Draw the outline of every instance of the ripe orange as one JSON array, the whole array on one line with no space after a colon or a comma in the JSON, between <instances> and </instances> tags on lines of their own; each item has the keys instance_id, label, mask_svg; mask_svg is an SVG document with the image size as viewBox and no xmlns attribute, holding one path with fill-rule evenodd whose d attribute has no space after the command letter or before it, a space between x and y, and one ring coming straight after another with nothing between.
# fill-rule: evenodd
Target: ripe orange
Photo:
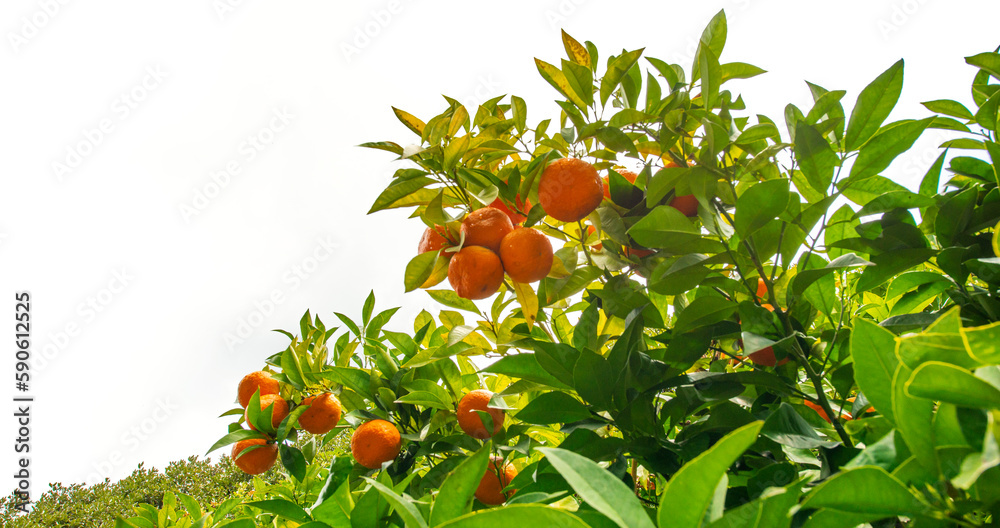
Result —
<instances>
[{"instance_id":1,"label":"ripe orange","mask_svg":"<svg viewBox=\"0 0 1000 528\"><path fill-rule=\"evenodd\" d=\"M475 493L475 497L486 505L500 505L507 501L509 495L513 495L517 490L513 490L505 494L503 491L517 475L517 471L515 467L508 463L504 463L500 457L495 456L491 456L487 469L478 486Z\"/></svg>"},{"instance_id":2,"label":"ripe orange","mask_svg":"<svg viewBox=\"0 0 1000 528\"><path fill-rule=\"evenodd\" d=\"M351 439L351 454L357 462L368 469L377 469L385 462L393 460L397 457L401 449L401 437L399 432L393 424L385 420L375 419L363 424L356 429Z\"/></svg>"},{"instance_id":3,"label":"ripe orange","mask_svg":"<svg viewBox=\"0 0 1000 528\"><path fill-rule=\"evenodd\" d=\"M654 250L642 248L636 248L625 246L623 248L623 252L626 257L642 258L653 254Z\"/></svg>"},{"instance_id":4,"label":"ripe orange","mask_svg":"<svg viewBox=\"0 0 1000 528\"><path fill-rule=\"evenodd\" d=\"M698 207L698 202L694 195L689 195L675 196L668 205L675 208L687 217L692 217L697 215Z\"/></svg>"},{"instance_id":5,"label":"ripe orange","mask_svg":"<svg viewBox=\"0 0 1000 528\"><path fill-rule=\"evenodd\" d=\"M305 398L300 404L310 406L298 417L298 422L301 427L312 434L324 434L333 429L340 420L342 413L342 408L338 399L331 393L323 393Z\"/></svg>"},{"instance_id":6,"label":"ripe orange","mask_svg":"<svg viewBox=\"0 0 1000 528\"><path fill-rule=\"evenodd\" d=\"M489 408L488 405L493 393L482 389L477 389L466 394L459 402L456 413L459 426L465 433L475 438L483 440L491 437L502 429L505 413L503 409ZM493 433L488 432L480 416L476 411L485 411L489 414L493 422Z\"/></svg>"},{"instance_id":7,"label":"ripe orange","mask_svg":"<svg viewBox=\"0 0 1000 528\"><path fill-rule=\"evenodd\" d=\"M588 237L596 232L596 229L594 225L587 225L587 237ZM597 242L592 246L595 251L601 251L603 247L602 242Z\"/></svg>"},{"instance_id":8,"label":"ripe orange","mask_svg":"<svg viewBox=\"0 0 1000 528\"><path fill-rule=\"evenodd\" d=\"M526 200L522 202L520 195L515 196L515 208L509 208L498 196L489 206L498 209L506 214L515 227L524 222L528 217L520 213L517 211L522 211L526 213L530 210L531 206L530 201Z\"/></svg>"},{"instance_id":9,"label":"ripe orange","mask_svg":"<svg viewBox=\"0 0 1000 528\"><path fill-rule=\"evenodd\" d=\"M451 242L445 237L446 231L444 227L439 225L432 228L426 228L418 244L418 255L430 251L435 251L451 245Z\"/></svg>"},{"instance_id":10,"label":"ripe orange","mask_svg":"<svg viewBox=\"0 0 1000 528\"><path fill-rule=\"evenodd\" d=\"M491 207L485 207L469 214L461 224L461 230L465 238L464 247L473 246L484 246L497 254L502 238L515 229L508 215L499 209Z\"/></svg>"},{"instance_id":11,"label":"ripe orange","mask_svg":"<svg viewBox=\"0 0 1000 528\"><path fill-rule=\"evenodd\" d=\"M637 174L631 171L625 170L617 170L618 173L631 183L634 184L638 176ZM610 199L610 175L608 176L602 177L603 192L604 198Z\"/></svg>"},{"instance_id":12,"label":"ripe orange","mask_svg":"<svg viewBox=\"0 0 1000 528\"><path fill-rule=\"evenodd\" d=\"M603 187L602 182L595 168L589 163L583 160L574 158L561 158L548 165L540 177L538 191L539 200L546 213L551 217L563 222L575 222L584 218L599 206L603 198Z\"/></svg>"},{"instance_id":13,"label":"ripe orange","mask_svg":"<svg viewBox=\"0 0 1000 528\"><path fill-rule=\"evenodd\" d=\"M272 426L276 428L289 413L289 407L287 402L277 394L270 394L260 397L260 409L265 412L267 408L273 405L272 416ZM250 422L248 416L248 412L245 412L245 418L251 430L257 430Z\"/></svg>"},{"instance_id":14,"label":"ripe orange","mask_svg":"<svg viewBox=\"0 0 1000 528\"><path fill-rule=\"evenodd\" d=\"M482 299L489 297L497 292L503 282L504 271L500 258L492 250L479 246L466 246L452 257L448 267L448 280L454 290L460 297L473 300Z\"/></svg>"},{"instance_id":15,"label":"ripe orange","mask_svg":"<svg viewBox=\"0 0 1000 528\"><path fill-rule=\"evenodd\" d=\"M790 361L790 357L785 357L779 363L777 360L773 348L769 346L747 355L748 359L755 364L763 366L772 367L784 365Z\"/></svg>"},{"instance_id":16,"label":"ripe orange","mask_svg":"<svg viewBox=\"0 0 1000 528\"><path fill-rule=\"evenodd\" d=\"M270 373L263 371L259 371L248 374L243 377L238 386L238 400L242 408L246 408L255 392L259 389L261 397L270 394L278 394L280 389L278 381L272 378Z\"/></svg>"},{"instance_id":17,"label":"ripe orange","mask_svg":"<svg viewBox=\"0 0 1000 528\"><path fill-rule=\"evenodd\" d=\"M768 293L766 285L764 279L759 277L757 287L756 294L758 298L762 299L766 298Z\"/></svg>"},{"instance_id":18,"label":"ripe orange","mask_svg":"<svg viewBox=\"0 0 1000 528\"><path fill-rule=\"evenodd\" d=\"M553 250L550 240L540 231L533 228L522 228L510 232L502 241L499 254L504 270L513 280L522 283L529 283L536 282L546 277L552 268L553 260Z\"/></svg>"},{"instance_id":19,"label":"ripe orange","mask_svg":"<svg viewBox=\"0 0 1000 528\"><path fill-rule=\"evenodd\" d=\"M252 475L262 474L272 467L276 462L278 455L278 448L277 444L269 443L263 439L256 438L239 441L234 445L231 456L236 466L245 473ZM241 456L240 455L245 450L253 446L261 446Z\"/></svg>"}]
</instances>

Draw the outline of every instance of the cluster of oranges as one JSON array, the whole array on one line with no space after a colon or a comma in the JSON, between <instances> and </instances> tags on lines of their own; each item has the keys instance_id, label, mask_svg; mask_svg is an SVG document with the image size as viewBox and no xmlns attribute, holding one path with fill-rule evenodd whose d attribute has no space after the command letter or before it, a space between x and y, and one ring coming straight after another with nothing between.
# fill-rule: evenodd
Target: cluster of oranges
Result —
<instances>
[{"instance_id":1,"label":"cluster of oranges","mask_svg":"<svg viewBox=\"0 0 1000 528\"><path fill-rule=\"evenodd\" d=\"M280 383L264 370L245 375L238 385L238 402L246 410L254 394L259 394L260 411L271 409L271 426L277 428L290 412L289 403L280 396ZM325 392L307 396L297 405L308 407L298 416L297 423L300 428L313 434L325 434L332 430L340 420L342 413L341 402L331 393ZM278 446L273 439L254 438L240 441L235 444L232 451L232 457L239 468L247 474L262 474L273 466L278 456ZM244 411L244 416L251 430L257 429L249 420L249 411Z\"/></svg>"},{"instance_id":2,"label":"cluster of oranges","mask_svg":"<svg viewBox=\"0 0 1000 528\"><path fill-rule=\"evenodd\" d=\"M399 456L402 446L402 435L393 423L382 419L374 419L361 424L354 432L350 441L352 455L357 463L369 469L377 469ZM459 426L466 434L480 440L491 438L503 428L505 413L502 409L488 407L493 393L482 389L469 392L459 402L456 415ZM267 371L248 373L238 385L239 404L246 409L255 393L259 394L261 410L272 409L272 423L275 428L289 415L289 403L279 395L281 385ZM307 396L298 404L309 406L297 419L299 427L313 434L326 434L340 422L343 410L337 398L330 392ZM275 439L254 438L239 441L233 447L232 456L238 468L248 474L254 475L264 473L276 463L279 452ZM498 457L492 457L474 496L486 505L498 505L506 501L509 494L503 491L517 474L515 467ZM487 412L492 421L492 427L489 431L477 411Z\"/></svg>"}]
</instances>

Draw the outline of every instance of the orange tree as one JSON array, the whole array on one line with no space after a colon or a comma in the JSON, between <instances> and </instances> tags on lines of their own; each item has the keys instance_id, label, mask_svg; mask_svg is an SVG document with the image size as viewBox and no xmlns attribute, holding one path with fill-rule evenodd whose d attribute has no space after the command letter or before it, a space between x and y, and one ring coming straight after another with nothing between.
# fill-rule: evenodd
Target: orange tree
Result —
<instances>
[{"instance_id":1,"label":"orange tree","mask_svg":"<svg viewBox=\"0 0 1000 528\"><path fill-rule=\"evenodd\" d=\"M395 108L396 117L418 138L408 148L387 140L363 145L397 154L407 166L398 170L370 211L407 207L429 228L403 275L407 291L432 287L448 278L453 287L426 290L446 310L418 315L410 333L385 328L395 309L375 314L373 294L364 304L360 323L338 313L344 334L306 313L289 347L266 362L291 410L275 427L256 393L216 447L254 438L278 447L278 456L291 479L286 496L248 503L267 526L292 521L305 526L490 526L518 522L584 527L887 526L979 526L1000 523L1000 368L999 257L995 226L1000 219L1000 146L996 141L1000 55L988 52L965 59L974 69L973 110L948 98L924 103L933 116L885 123L903 88L903 61L894 64L862 90L849 112L841 102L846 92L811 85L813 108L786 107L783 125L747 110L742 98L726 89L727 82L764 73L753 65L720 61L726 41L726 17L720 12L705 30L690 70L629 50L600 61L596 46L562 34L567 56L557 65L536 59L539 74L559 92L559 118L529 123L525 101L515 96L494 98L471 111L449 97L445 111L425 121ZM915 193L881 174L930 127L954 132ZM305 397L334 392L345 411L342 425L320 437L298 431ZM327 467L312 462L317 446L353 429L352 457L341 456ZM535 229L558 246L549 260L537 236L507 259L494 258L523 229ZM536 283L517 282L506 272L530 261ZM476 498L477 488L491 490L487 499ZM951 176L941 191L945 161Z\"/></svg>"}]
</instances>

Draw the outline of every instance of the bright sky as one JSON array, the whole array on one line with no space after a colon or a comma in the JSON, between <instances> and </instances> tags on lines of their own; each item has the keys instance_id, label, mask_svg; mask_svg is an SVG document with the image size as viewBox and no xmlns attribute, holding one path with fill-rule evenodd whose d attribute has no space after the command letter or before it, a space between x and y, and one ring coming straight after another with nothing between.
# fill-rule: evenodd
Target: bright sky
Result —
<instances>
[{"instance_id":1,"label":"bright sky","mask_svg":"<svg viewBox=\"0 0 1000 528\"><path fill-rule=\"evenodd\" d=\"M1000 5L994 1L803 2L799 0L627 1L546 0L497 2L176 0L172 2L8 0L0 4L0 70L6 75L0 105L3 118L0 193L0 283L6 299L0 308L8 353L0 368L5 403L0 414L0 491L14 487L16 427L14 373L14 292L30 290L34 363L31 382L31 482L36 495L53 483L124 477L141 462L157 467L204 451L226 431L227 420L216 417L234 405L237 381L288 342L272 328L293 329L307 308L332 325L335 311L357 315L369 290L375 289L379 308L402 306L391 327L410 330L415 313L432 305L424 292L403 293L403 267L413 255L423 226L404 212L364 215L397 168L390 154L355 147L365 141L392 140L406 145L416 138L393 117L391 105L426 119L446 108L441 94L476 103L501 94L518 94L528 102L529 124L553 117L555 92L538 76L532 57L556 64L564 55L558 29L597 44L603 59L627 47L689 68L697 39L710 17L723 7L729 16L729 36L722 62L750 61L771 73L732 85L747 101L750 115L764 113L783 125L784 105L812 106L805 80L848 92L844 106L852 106L860 89L899 58L906 58L904 91L893 118L928 116L918 102L951 97L971 105L969 86L973 72L962 57L995 49ZM933 131L887 172L912 189L937 154ZM246 339L227 347L226 336L242 332Z\"/></svg>"}]
</instances>

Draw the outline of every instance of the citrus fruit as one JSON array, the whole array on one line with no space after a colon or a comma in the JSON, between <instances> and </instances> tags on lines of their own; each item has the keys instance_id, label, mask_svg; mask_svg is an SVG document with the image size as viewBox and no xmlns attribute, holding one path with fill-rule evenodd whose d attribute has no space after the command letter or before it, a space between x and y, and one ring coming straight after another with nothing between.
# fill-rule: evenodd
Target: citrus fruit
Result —
<instances>
[{"instance_id":1,"label":"citrus fruit","mask_svg":"<svg viewBox=\"0 0 1000 528\"><path fill-rule=\"evenodd\" d=\"M287 402L277 394L269 394L260 397L260 407L262 412L273 405L272 416L272 426L276 428L289 413L289 408ZM256 430L256 427L249 421L248 412L245 412L245 418L251 430Z\"/></svg>"},{"instance_id":2,"label":"citrus fruit","mask_svg":"<svg viewBox=\"0 0 1000 528\"><path fill-rule=\"evenodd\" d=\"M502 409L489 408L488 405L493 393L482 389L477 389L466 394L459 402L456 412L459 426L468 435L481 440L489 438L502 429L505 413ZM493 428L492 433L488 432L480 416L476 411L484 411L489 414L493 422Z\"/></svg>"},{"instance_id":3,"label":"citrus fruit","mask_svg":"<svg viewBox=\"0 0 1000 528\"><path fill-rule=\"evenodd\" d=\"M272 378L270 373L263 371L259 371L248 374L243 377L238 386L238 400L242 408L246 408L255 392L259 389L261 397L270 394L277 394L280 389L278 381Z\"/></svg>"},{"instance_id":4,"label":"citrus fruit","mask_svg":"<svg viewBox=\"0 0 1000 528\"><path fill-rule=\"evenodd\" d=\"M756 294L758 298L762 299L766 298L768 294L767 287L763 278L758 277L758 280Z\"/></svg>"},{"instance_id":5,"label":"citrus fruit","mask_svg":"<svg viewBox=\"0 0 1000 528\"><path fill-rule=\"evenodd\" d=\"M513 495L516 491L511 491L506 494L503 491L517 475L517 471L514 466L508 463L504 463L500 457L495 456L491 456L487 469L478 486L475 492L475 497L486 505L499 505L505 503L509 495Z\"/></svg>"},{"instance_id":6,"label":"citrus fruit","mask_svg":"<svg viewBox=\"0 0 1000 528\"><path fill-rule=\"evenodd\" d=\"M616 170L619 174L631 183L634 184L638 176L637 174L631 171L625 170ZM612 198L610 197L610 175L608 176L602 177L603 192L603 196L608 199Z\"/></svg>"},{"instance_id":7,"label":"citrus fruit","mask_svg":"<svg viewBox=\"0 0 1000 528\"><path fill-rule=\"evenodd\" d=\"M475 246L482 246L495 252L499 252L500 243L504 237L514 229L511 221L507 214L499 209L492 207L485 207L472 212L463 221L461 225L461 232L464 236L464 247Z\"/></svg>"},{"instance_id":8,"label":"citrus fruit","mask_svg":"<svg viewBox=\"0 0 1000 528\"><path fill-rule=\"evenodd\" d=\"M757 365L769 367L781 366L789 362L790 358L785 356L779 363L777 360L774 352L773 347L769 346L752 353L747 356L750 361Z\"/></svg>"},{"instance_id":9,"label":"citrus fruit","mask_svg":"<svg viewBox=\"0 0 1000 528\"><path fill-rule=\"evenodd\" d=\"M588 225L587 228L585 240L595 233L596 233L596 229L594 225ZM595 251L601 251L603 247L602 243L599 241L591 245Z\"/></svg>"},{"instance_id":10,"label":"citrus fruit","mask_svg":"<svg viewBox=\"0 0 1000 528\"><path fill-rule=\"evenodd\" d=\"M274 465L277 459L278 453L278 446L263 439L257 438L253 438L239 441L235 444L232 451L232 457L236 466L245 473L252 475L264 473ZM242 456L239 455L252 446L260 446L248 452Z\"/></svg>"},{"instance_id":11,"label":"citrus fruit","mask_svg":"<svg viewBox=\"0 0 1000 528\"><path fill-rule=\"evenodd\" d=\"M641 258L648 256L654 253L654 251L650 249L642 248L637 248L625 246L623 248L623 252L626 257L630 257Z\"/></svg>"},{"instance_id":12,"label":"citrus fruit","mask_svg":"<svg viewBox=\"0 0 1000 528\"><path fill-rule=\"evenodd\" d=\"M452 244L445 236L446 231L443 226L436 226L433 228L426 228L418 244L418 254L425 253L431 251L436 251Z\"/></svg>"},{"instance_id":13,"label":"citrus fruit","mask_svg":"<svg viewBox=\"0 0 1000 528\"><path fill-rule=\"evenodd\" d=\"M521 214L517 211L529 212L531 207L530 201L526 200L522 202L520 195L515 197L515 207L513 208L508 207L506 203L498 197L489 206L504 212L508 217L513 225L516 226L524 222L528 218L523 214Z\"/></svg>"},{"instance_id":14,"label":"citrus fruit","mask_svg":"<svg viewBox=\"0 0 1000 528\"><path fill-rule=\"evenodd\" d=\"M675 208L687 217L692 217L697 215L698 207L698 202L694 195L687 195L675 196L668 205Z\"/></svg>"},{"instance_id":15,"label":"citrus fruit","mask_svg":"<svg viewBox=\"0 0 1000 528\"><path fill-rule=\"evenodd\" d=\"M379 468L385 462L394 460L401 450L401 437L399 432L393 424L385 420L375 419L363 424L356 429L351 439L351 452L354 459L361 465L369 469Z\"/></svg>"},{"instance_id":16,"label":"citrus fruit","mask_svg":"<svg viewBox=\"0 0 1000 528\"><path fill-rule=\"evenodd\" d=\"M555 219L564 222L575 222L584 218L599 206L603 198L603 187L602 182L595 168L588 162L575 158L561 158L548 165L543 172L539 180L538 193L539 200L547 215Z\"/></svg>"},{"instance_id":17,"label":"citrus fruit","mask_svg":"<svg viewBox=\"0 0 1000 528\"><path fill-rule=\"evenodd\" d=\"M331 393L323 393L305 398L301 404L309 407L297 418L300 427L313 434L324 434L333 429L340 420L342 412L342 408L338 399Z\"/></svg>"},{"instance_id":18,"label":"citrus fruit","mask_svg":"<svg viewBox=\"0 0 1000 528\"><path fill-rule=\"evenodd\" d=\"M550 240L540 231L533 228L523 228L512 231L503 238L499 254L504 271L515 281L522 283L532 283L540 280L548 275L553 263L553 250Z\"/></svg>"},{"instance_id":19,"label":"citrus fruit","mask_svg":"<svg viewBox=\"0 0 1000 528\"><path fill-rule=\"evenodd\" d=\"M482 299L492 296L499 289L503 281L504 270L499 257L492 250L479 246L469 246L463 248L452 257L448 267L448 280L454 290L460 297L473 300Z\"/></svg>"}]
</instances>

